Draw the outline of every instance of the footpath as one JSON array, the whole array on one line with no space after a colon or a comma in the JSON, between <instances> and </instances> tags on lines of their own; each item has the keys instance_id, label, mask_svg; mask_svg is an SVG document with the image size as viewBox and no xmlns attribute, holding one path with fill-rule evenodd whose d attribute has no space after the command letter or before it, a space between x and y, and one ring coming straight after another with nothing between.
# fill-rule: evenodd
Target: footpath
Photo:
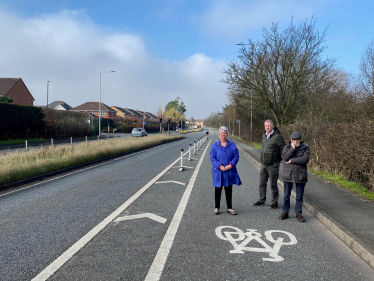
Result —
<instances>
[{"instance_id":1,"label":"footpath","mask_svg":"<svg viewBox=\"0 0 374 281\"><path fill-rule=\"evenodd\" d=\"M319 220L322 224L337 236L341 240L353 251L374 269L374 203L354 194L348 190L344 189L309 172L309 178L305 190L303 207ZM230 138L237 146L240 152L246 153L256 164L260 166L260 161L261 151L257 149L247 145L235 138ZM282 174L283 168L283 162L281 162L278 185L283 188ZM296 196L293 188L292 197Z\"/></svg>"}]
</instances>

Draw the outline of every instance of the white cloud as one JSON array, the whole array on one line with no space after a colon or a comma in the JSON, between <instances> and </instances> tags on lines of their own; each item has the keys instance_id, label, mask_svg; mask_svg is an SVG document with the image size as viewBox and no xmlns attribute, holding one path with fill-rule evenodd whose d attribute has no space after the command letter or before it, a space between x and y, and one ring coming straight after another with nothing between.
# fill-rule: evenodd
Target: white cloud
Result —
<instances>
[{"instance_id":1,"label":"white cloud","mask_svg":"<svg viewBox=\"0 0 374 281\"><path fill-rule=\"evenodd\" d=\"M314 15L317 10L323 10L323 7L339 0L332 1L316 0L312 1L288 0L266 0L262 1L248 0L216 0L211 8L200 20L206 34L209 36L223 40L232 40L238 38L247 38L252 31L257 31L263 27L270 27L270 23L285 22L289 23L292 16L296 21L309 19Z\"/></svg>"},{"instance_id":2,"label":"white cloud","mask_svg":"<svg viewBox=\"0 0 374 281\"><path fill-rule=\"evenodd\" d=\"M102 101L109 105L115 105L143 110L145 105L147 111L155 113L160 105L164 108L165 104L179 96L187 106L187 116L197 118L207 117L213 111L217 111L222 103L218 101L223 98L226 91L226 85L219 82L223 77L221 72L225 65L224 61L217 61L202 54L193 54L184 61L170 62L164 59L151 57L147 52L143 38L136 34L123 33L96 25L83 10L75 11L64 10L54 14L45 14L32 18L24 19L13 14L0 11L0 21L8 24L0 26L0 37L3 43L0 47L0 77L21 77L24 81L36 100L34 105L44 105L46 101L46 82L50 79L49 92L49 101L62 100L73 106L77 106L87 101L99 101L100 71L107 71L116 70L114 74L102 73Z\"/></svg>"}]
</instances>

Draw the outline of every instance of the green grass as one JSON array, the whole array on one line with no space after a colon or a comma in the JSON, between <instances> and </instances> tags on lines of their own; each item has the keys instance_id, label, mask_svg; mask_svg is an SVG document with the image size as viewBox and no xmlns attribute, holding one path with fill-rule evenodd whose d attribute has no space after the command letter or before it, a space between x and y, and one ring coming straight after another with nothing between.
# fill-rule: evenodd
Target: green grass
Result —
<instances>
[{"instance_id":1,"label":"green grass","mask_svg":"<svg viewBox=\"0 0 374 281\"><path fill-rule=\"evenodd\" d=\"M246 141L242 139L237 136L233 135L229 136L232 137L233 137L250 146L260 150L262 149L262 145L261 143Z\"/></svg>"},{"instance_id":2,"label":"green grass","mask_svg":"<svg viewBox=\"0 0 374 281\"><path fill-rule=\"evenodd\" d=\"M23 139L10 139L6 140L0 141L0 145L13 144L25 143L25 140ZM28 139L28 143L34 142L38 142L46 140L43 138L30 138L32 139Z\"/></svg>"},{"instance_id":3,"label":"green grass","mask_svg":"<svg viewBox=\"0 0 374 281\"><path fill-rule=\"evenodd\" d=\"M358 183L346 180L343 176L334 174L332 174L311 169L310 170L311 172L323 178L331 181L337 184L342 187L350 190L361 196L371 200L374 200L374 192L370 191Z\"/></svg>"}]
</instances>

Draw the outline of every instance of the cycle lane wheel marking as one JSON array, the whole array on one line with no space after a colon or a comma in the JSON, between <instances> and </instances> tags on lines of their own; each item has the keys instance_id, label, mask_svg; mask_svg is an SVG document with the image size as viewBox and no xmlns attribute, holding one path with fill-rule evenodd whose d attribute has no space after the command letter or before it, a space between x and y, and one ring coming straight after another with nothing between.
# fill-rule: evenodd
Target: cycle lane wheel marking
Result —
<instances>
[{"instance_id":1,"label":"cycle lane wheel marking","mask_svg":"<svg viewBox=\"0 0 374 281\"><path fill-rule=\"evenodd\" d=\"M163 240L145 279L147 281L154 281L159 280L163 271L165 264L178 229L190 196L201 165L207 150L211 141L210 140L207 146L206 146L190 180L181 200Z\"/></svg>"}]
</instances>

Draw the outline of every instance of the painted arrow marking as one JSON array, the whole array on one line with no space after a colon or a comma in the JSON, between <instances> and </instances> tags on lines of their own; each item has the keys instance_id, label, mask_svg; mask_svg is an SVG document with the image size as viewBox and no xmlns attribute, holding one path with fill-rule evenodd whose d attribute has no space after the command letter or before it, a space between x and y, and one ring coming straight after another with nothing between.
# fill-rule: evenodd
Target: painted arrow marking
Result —
<instances>
[{"instance_id":1,"label":"painted arrow marking","mask_svg":"<svg viewBox=\"0 0 374 281\"><path fill-rule=\"evenodd\" d=\"M186 184L178 181L159 181L154 184L167 183L174 183L182 185L184 185Z\"/></svg>"},{"instance_id":2,"label":"painted arrow marking","mask_svg":"<svg viewBox=\"0 0 374 281\"><path fill-rule=\"evenodd\" d=\"M114 222L118 222L121 221L137 219L142 218L148 218L163 224L168 220L164 218L154 214L150 213L145 213L143 214L133 215L121 217L117 218Z\"/></svg>"}]
</instances>

